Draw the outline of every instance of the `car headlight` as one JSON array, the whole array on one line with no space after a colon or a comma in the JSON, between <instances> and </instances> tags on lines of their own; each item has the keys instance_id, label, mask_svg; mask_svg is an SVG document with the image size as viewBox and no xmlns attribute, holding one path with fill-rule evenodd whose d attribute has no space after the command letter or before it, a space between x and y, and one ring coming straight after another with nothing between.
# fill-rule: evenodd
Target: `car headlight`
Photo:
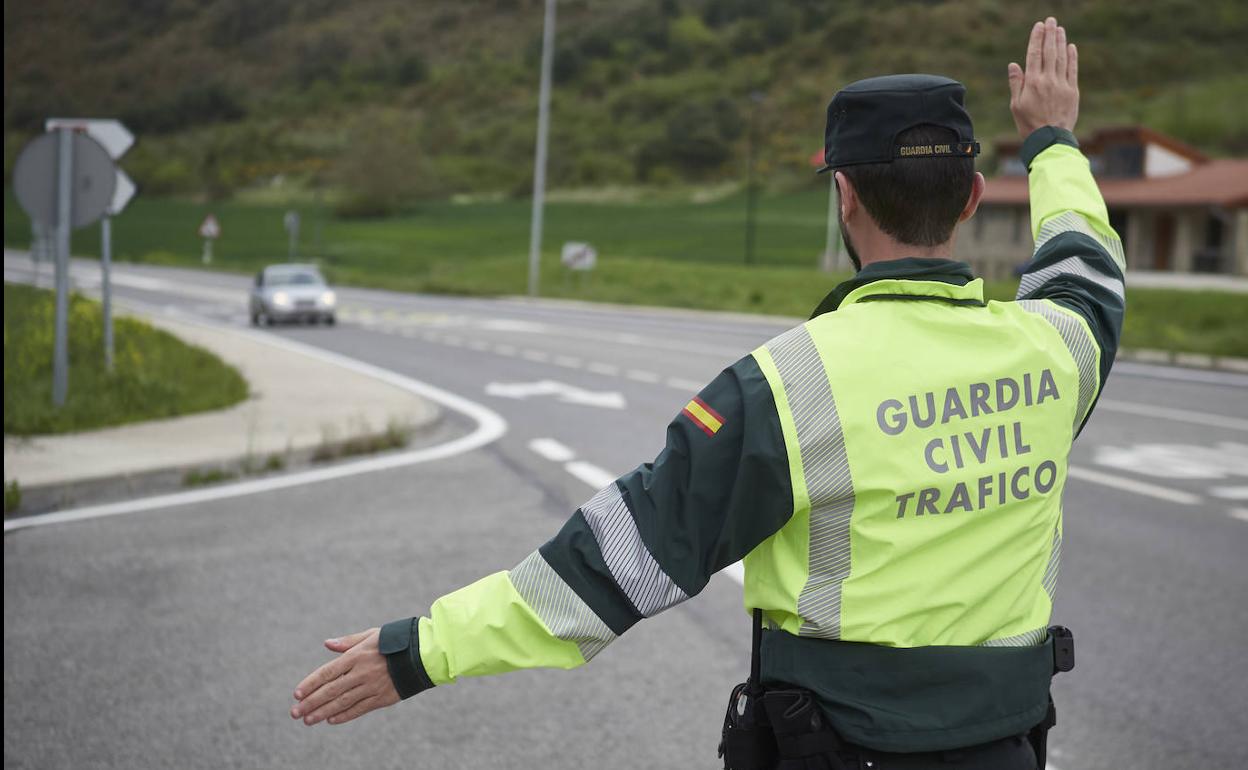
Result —
<instances>
[{"instance_id":1,"label":"car headlight","mask_svg":"<svg viewBox=\"0 0 1248 770\"><path fill-rule=\"evenodd\" d=\"M320 298L322 304L328 307L333 307L336 302L336 296L334 292L328 289L327 291L323 292Z\"/></svg>"},{"instance_id":2,"label":"car headlight","mask_svg":"<svg viewBox=\"0 0 1248 770\"><path fill-rule=\"evenodd\" d=\"M285 291L278 291L273 294L272 300L275 305L281 307L286 307L290 306L291 302L290 296Z\"/></svg>"}]
</instances>

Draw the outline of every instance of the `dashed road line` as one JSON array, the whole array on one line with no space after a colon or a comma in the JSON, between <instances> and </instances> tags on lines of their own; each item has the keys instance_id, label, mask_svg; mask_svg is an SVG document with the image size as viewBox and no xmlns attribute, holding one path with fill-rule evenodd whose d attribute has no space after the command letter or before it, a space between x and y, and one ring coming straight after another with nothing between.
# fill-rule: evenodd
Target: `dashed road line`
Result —
<instances>
[{"instance_id":1,"label":"dashed road line","mask_svg":"<svg viewBox=\"0 0 1248 770\"><path fill-rule=\"evenodd\" d=\"M1209 489L1211 495L1222 499L1238 501L1243 500L1248 500L1248 486L1223 486Z\"/></svg>"},{"instance_id":2,"label":"dashed road line","mask_svg":"<svg viewBox=\"0 0 1248 770\"><path fill-rule=\"evenodd\" d=\"M535 438L528 443L528 447L543 458L553 462L567 462L575 459L575 452L565 445L552 438Z\"/></svg>"},{"instance_id":3,"label":"dashed road line","mask_svg":"<svg viewBox=\"0 0 1248 770\"><path fill-rule=\"evenodd\" d=\"M607 376L617 376L620 372L620 367L610 364L599 362L591 362L586 367L588 371Z\"/></svg>"},{"instance_id":4,"label":"dashed road line","mask_svg":"<svg viewBox=\"0 0 1248 770\"><path fill-rule=\"evenodd\" d=\"M1190 410L1113 400L1100 400L1096 409L1135 415L1241 431L1248 431L1248 420L1234 417Z\"/></svg>"},{"instance_id":5,"label":"dashed road line","mask_svg":"<svg viewBox=\"0 0 1248 770\"><path fill-rule=\"evenodd\" d=\"M653 384L658 383L662 378L656 373L644 370L630 369L624 374L628 379L640 382Z\"/></svg>"},{"instance_id":6,"label":"dashed road line","mask_svg":"<svg viewBox=\"0 0 1248 770\"><path fill-rule=\"evenodd\" d=\"M698 382L690 380L678 378L669 378L663 383L669 387L688 392L699 392L705 387L705 383Z\"/></svg>"},{"instance_id":7,"label":"dashed road line","mask_svg":"<svg viewBox=\"0 0 1248 770\"><path fill-rule=\"evenodd\" d=\"M460 336L439 334L431 331L422 331L409 327L398 329L384 327L376 330L387 333L396 333L408 338L418 337L426 341L460 347L466 347L479 352L489 352L510 357L519 357L538 363L551 363L564 368L585 370L593 373L611 377L623 376L630 380L647 384L660 384L684 392L699 392L706 383L678 377L664 378L656 372L638 369L622 369L619 365L598 361L585 361L578 357L561 354L553 354L545 350L530 348L518 348L509 344L493 343L478 339L466 339Z\"/></svg>"},{"instance_id":8,"label":"dashed road line","mask_svg":"<svg viewBox=\"0 0 1248 770\"><path fill-rule=\"evenodd\" d=\"M617 476L595 465L585 461L575 460L565 463L564 467L566 471L576 478L596 489L601 489L614 482Z\"/></svg>"},{"instance_id":9,"label":"dashed road line","mask_svg":"<svg viewBox=\"0 0 1248 770\"><path fill-rule=\"evenodd\" d=\"M1228 512L1231 517L1241 521L1248 522L1248 508L1233 508Z\"/></svg>"},{"instance_id":10,"label":"dashed road line","mask_svg":"<svg viewBox=\"0 0 1248 770\"><path fill-rule=\"evenodd\" d=\"M1067 471L1070 477L1097 484L1155 498L1182 505L1196 505L1203 501L1200 496L1184 491L1169 488L1080 467L1071 466Z\"/></svg>"}]
</instances>

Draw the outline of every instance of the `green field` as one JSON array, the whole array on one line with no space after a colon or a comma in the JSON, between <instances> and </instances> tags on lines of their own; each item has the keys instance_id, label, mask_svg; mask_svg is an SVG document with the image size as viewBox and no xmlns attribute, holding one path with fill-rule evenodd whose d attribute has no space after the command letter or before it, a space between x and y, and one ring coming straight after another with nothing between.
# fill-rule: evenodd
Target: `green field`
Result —
<instances>
[{"instance_id":1,"label":"green field","mask_svg":"<svg viewBox=\"0 0 1248 770\"><path fill-rule=\"evenodd\" d=\"M760 196L754 264L744 265L743 198L738 194L699 204L672 194L656 202L553 202L547 206L542 296L599 301L805 316L842 277L816 272L813 267L824 246L827 197L822 189ZM332 282L400 290L486 296L521 294L526 290L529 204L521 200L465 203L432 202L399 217L368 220L336 218L325 207L299 205L304 227L300 259L319 259ZM219 218L223 233L215 248L214 268L246 273L287 257L288 245L282 222L287 206L236 201L208 207L184 200L138 198L114 224L114 252L121 260L172 265L200 265L199 223L209 210ZM1248 357L1248 303L1241 294L1129 289L1129 313L1122 346ZM567 240L587 240L600 250L599 268L591 275L571 275L559 265L556 248ZM29 226L11 194L5 194L5 245L23 249L29 245ZM98 254L98 227L75 233L75 254ZM1002 281L988 284L990 298L1012 298L1016 283Z\"/></svg>"},{"instance_id":2,"label":"green field","mask_svg":"<svg viewBox=\"0 0 1248 770\"><path fill-rule=\"evenodd\" d=\"M54 301L51 292L5 283L4 288L4 431L6 435L48 434L91 429L228 407L248 397L248 385L237 371L206 350L183 343L174 336L133 319L123 318L115 320L115 370L110 373L104 367L100 305L75 294L70 309L70 383L68 399L63 407L55 410L51 403Z\"/></svg>"}]
</instances>

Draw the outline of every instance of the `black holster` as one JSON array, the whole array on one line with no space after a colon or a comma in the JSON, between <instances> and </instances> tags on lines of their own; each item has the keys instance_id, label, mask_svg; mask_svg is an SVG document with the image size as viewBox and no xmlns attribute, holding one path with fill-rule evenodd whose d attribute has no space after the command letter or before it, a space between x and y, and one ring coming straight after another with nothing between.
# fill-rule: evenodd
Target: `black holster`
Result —
<instances>
[{"instance_id":1,"label":"black holster","mask_svg":"<svg viewBox=\"0 0 1248 770\"><path fill-rule=\"evenodd\" d=\"M736 686L732 693L725 717L719 749L719 755L724 761L724 770L769 770L775 765L777 758L775 737L763 706L764 689L761 684L761 652L762 610L755 608L754 613L750 679Z\"/></svg>"}]
</instances>

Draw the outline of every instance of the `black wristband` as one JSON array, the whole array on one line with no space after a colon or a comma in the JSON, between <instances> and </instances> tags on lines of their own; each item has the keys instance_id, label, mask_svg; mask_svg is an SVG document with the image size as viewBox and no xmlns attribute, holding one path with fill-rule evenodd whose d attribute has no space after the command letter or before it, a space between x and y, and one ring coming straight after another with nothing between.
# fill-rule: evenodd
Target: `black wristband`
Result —
<instances>
[{"instance_id":1,"label":"black wristband","mask_svg":"<svg viewBox=\"0 0 1248 770\"><path fill-rule=\"evenodd\" d=\"M1037 156L1046 149L1054 144L1063 144L1079 149L1079 144L1073 133L1066 129L1053 126L1044 126L1035 130L1024 140L1020 153L1021 159L1025 167L1029 170L1032 163Z\"/></svg>"},{"instance_id":2,"label":"black wristband","mask_svg":"<svg viewBox=\"0 0 1248 770\"><path fill-rule=\"evenodd\" d=\"M419 627L418 618L414 617L391 622L382 627L379 636L379 652L386 657L388 673L401 699L406 699L434 686L423 666L420 657L418 631Z\"/></svg>"}]
</instances>

